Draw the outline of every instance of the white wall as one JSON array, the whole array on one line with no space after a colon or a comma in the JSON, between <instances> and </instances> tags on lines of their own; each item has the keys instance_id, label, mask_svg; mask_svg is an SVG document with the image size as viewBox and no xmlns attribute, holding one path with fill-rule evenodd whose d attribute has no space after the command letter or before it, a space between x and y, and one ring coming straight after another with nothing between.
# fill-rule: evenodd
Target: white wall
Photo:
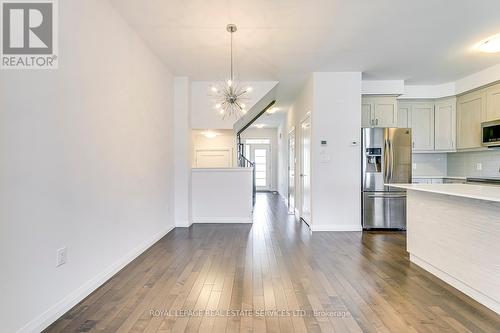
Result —
<instances>
[{"instance_id":1,"label":"white wall","mask_svg":"<svg viewBox=\"0 0 500 333\"><path fill-rule=\"evenodd\" d=\"M234 168L220 169L214 168L212 169L192 169L192 196L193 200L192 207L193 223L252 223L253 197L253 168Z\"/></svg>"},{"instance_id":2,"label":"white wall","mask_svg":"<svg viewBox=\"0 0 500 333\"><path fill-rule=\"evenodd\" d=\"M340 72L338 73L313 73L314 89L314 97L312 117L312 168L311 173L312 207L312 230L332 230L345 231L361 230L360 173L360 144L352 145L352 141L360 142L361 106L361 72ZM320 144L321 140L327 140L328 144L324 149ZM323 161L321 154L331 157L327 163Z\"/></svg>"},{"instance_id":3,"label":"white wall","mask_svg":"<svg viewBox=\"0 0 500 333\"><path fill-rule=\"evenodd\" d=\"M191 127L194 129L233 129L233 124L238 120L229 118L223 119L222 117L214 107L215 104L213 94L210 89L214 82L204 81L193 81L191 84L191 107ZM247 82L248 85L252 86L253 90L245 96L249 99L245 103L248 110L272 89L277 83L276 81L257 81L253 82Z\"/></svg>"},{"instance_id":4,"label":"white wall","mask_svg":"<svg viewBox=\"0 0 500 333\"><path fill-rule=\"evenodd\" d=\"M255 139L270 139L271 159L271 191L277 191L278 177L278 147L277 128L264 128L260 129L256 128L249 128L242 132L241 135L242 139L252 138ZM250 159L249 155L246 157Z\"/></svg>"},{"instance_id":5,"label":"white wall","mask_svg":"<svg viewBox=\"0 0 500 333\"><path fill-rule=\"evenodd\" d=\"M201 149L203 150L208 149L230 149L232 155L232 159L233 167L237 166L236 162L237 158L236 143L236 136L232 130L225 130L214 130L213 132L217 133L217 136L213 138L208 138L203 135L204 130L192 130L192 167L196 167L195 163L196 161L196 150Z\"/></svg>"},{"instance_id":6,"label":"white wall","mask_svg":"<svg viewBox=\"0 0 500 333\"><path fill-rule=\"evenodd\" d=\"M437 85L409 85L405 86L405 93L400 98L404 99L425 98L440 98L458 95L498 81L500 80L500 63L491 67L455 81Z\"/></svg>"},{"instance_id":7,"label":"white wall","mask_svg":"<svg viewBox=\"0 0 500 333\"><path fill-rule=\"evenodd\" d=\"M417 153L418 154L413 154L412 159L413 168L412 173L413 178L419 177L432 176L447 176L447 154L445 153L442 154L438 153L427 154Z\"/></svg>"},{"instance_id":8,"label":"white wall","mask_svg":"<svg viewBox=\"0 0 500 333\"><path fill-rule=\"evenodd\" d=\"M500 150L496 149L490 149L486 151L450 153L448 155L447 171L449 176L472 177L500 177ZM479 162L482 166L481 170L477 170L477 165Z\"/></svg>"},{"instance_id":9,"label":"white wall","mask_svg":"<svg viewBox=\"0 0 500 333\"><path fill-rule=\"evenodd\" d=\"M288 128L286 122L286 118L284 118L281 124L277 129L277 164L277 190L284 199L288 200L288 149L289 151L288 142Z\"/></svg>"},{"instance_id":10,"label":"white wall","mask_svg":"<svg viewBox=\"0 0 500 333\"><path fill-rule=\"evenodd\" d=\"M50 71L1 71L0 76L0 232L0 319L2 332L38 331L57 318L147 247L165 234L172 226L173 151L172 142L173 77L106 1L94 0L66 0L60 2L60 52L59 69ZM56 250L64 246L68 247L68 263L56 269Z\"/></svg>"},{"instance_id":11,"label":"white wall","mask_svg":"<svg viewBox=\"0 0 500 333\"><path fill-rule=\"evenodd\" d=\"M300 172L300 165L301 163L299 154L300 142L300 123L308 112L312 112L313 106L313 81L311 75L307 80L288 111L285 122L280 126L285 134L283 139L287 143L281 146L281 151L277 154L288 158L288 134L294 127L295 131L296 160L295 195L295 208L300 213L302 203L301 202L301 198L300 177L297 176ZM283 193L279 192L286 198L288 197L288 162L284 165L278 169L278 182L286 185L282 189Z\"/></svg>"},{"instance_id":12,"label":"white wall","mask_svg":"<svg viewBox=\"0 0 500 333\"><path fill-rule=\"evenodd\" d=\"M192 138L190 126L190 83L188 77L176 77L174 83L174 148L175 178L174 176L175 190L174 198L175 224L178 227L187 227L191 225L191 186L192 144L191 140Z\"/></svg>"}]
</instances>

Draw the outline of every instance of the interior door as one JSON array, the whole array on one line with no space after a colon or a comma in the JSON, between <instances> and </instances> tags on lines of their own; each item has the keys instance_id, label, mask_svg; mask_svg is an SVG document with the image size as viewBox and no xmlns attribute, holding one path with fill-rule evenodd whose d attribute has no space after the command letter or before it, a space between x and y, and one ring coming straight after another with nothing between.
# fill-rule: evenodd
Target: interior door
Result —
<instances>
[{"instance_id":1,"label":"interior door","mask_svg":"<svg viewBox=\"0 0 500 333\"><path fill-rule=\"evenodd\" d=\"M228 168L232 167L232 155L230 149L208 149L204 150L198 149L200 150L196 150L195 162L196 168Z\"/></svg>"},{"instance_id":2,"label":"interior door","mask_svg":"<svg viewBox=\"0 0 500 333\"><path fill-rule=\"evenodd\" d=\"M269 145L251 145L251 159L255 164L255 175L256 189L262 191L266 191L270 190L271 186L271 158L270 149Z\"/></svg>"},{"instance_id":3,"label":"interior door","mask_svg":"<svg viewBox=\"0 0 500 333\"><path fill-rule=\"evenodd\" d=\"M293 214L295 211L295 166L296 162L295 145L295 131L293 130L289 133L288 142L288 205L289 213Z\"/></svg>"},{"instance_id":4,"label":"interior door","mask_svg":"<svg viewBox=\"0 0 500 333\"><path fill-rule=\"evenodd\" d=\"M311 161L311 123L309 116L301 122L301 148L301 171L300 175L301 179L301 217L306 223L310 224L311 218L311 167L310 165Z\"/></svg>"}]
</instances>

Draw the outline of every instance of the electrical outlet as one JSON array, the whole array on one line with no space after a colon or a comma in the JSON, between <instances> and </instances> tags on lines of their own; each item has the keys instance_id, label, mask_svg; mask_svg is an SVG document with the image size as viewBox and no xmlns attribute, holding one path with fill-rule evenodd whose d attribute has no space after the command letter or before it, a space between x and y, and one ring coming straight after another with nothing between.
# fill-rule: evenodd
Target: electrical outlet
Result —
<instances>
[{"instance_id":1,"label":"electrical outlet","mask_svg":"<svg viewBox=\"0 0 500 333\"><path fill-rule=\"evenodd\" d=\"M476 169L477 171L481 171L482 169L482 163L476 163Z\"/></svg>"},{"instance_id":2,"label":"electrical outlet","mask_svg":"<svg viewBox=\"0 0 500 333\"><path fill-rule=\"evenodd\" d=\"M67 261L67 247L64 247L57 250L57 254L56 267L58 267L65 264Z\"/></svg>"}]
</instances>

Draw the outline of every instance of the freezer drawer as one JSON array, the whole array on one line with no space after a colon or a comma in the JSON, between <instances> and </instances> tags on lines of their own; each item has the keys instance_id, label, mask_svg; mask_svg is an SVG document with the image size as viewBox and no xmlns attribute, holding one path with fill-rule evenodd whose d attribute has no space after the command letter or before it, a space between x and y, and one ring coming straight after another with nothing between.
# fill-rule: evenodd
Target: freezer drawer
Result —
<instances>
[{"instance_id":1,"label":"freezer drawer","mask_svg":"<svg viewBox=\"0 0 500 333\"><path fill-rule=\"evenodd\" d=\"M406 229L406 192L363 192L363 228L368 229L377 228Z\"/></svg>"}]
</instances>

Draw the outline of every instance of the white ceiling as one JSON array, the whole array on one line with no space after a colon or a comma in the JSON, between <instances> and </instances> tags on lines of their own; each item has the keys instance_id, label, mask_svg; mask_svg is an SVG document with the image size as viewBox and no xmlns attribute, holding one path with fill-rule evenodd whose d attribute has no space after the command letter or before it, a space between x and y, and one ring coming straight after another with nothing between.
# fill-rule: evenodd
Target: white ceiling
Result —
<instances>
[{"instance_id":1,"label":"white ceiling","mask_svg":"<svg viewBox=\"0 0 500 333\"><path fill-rule=\"evenodd\" d=\"M280 93L282 98L295 92L309 73L315 71L363 71L365 79L403 79L412 84L437 84L455 80L500 62L500 54L479 54L470 49L477 41L500 32L500 1L496 0L417 0L254 0L250 1L222 0L150 0L146 1L128 0L110 0L121 14L137 31L175 74L188 76L195 80L212 80L221 78L228 70L228 51L229 35L225 30L226 23L236 23L239 29L235 36L237 74L243 80L280 80Z\"/></svg>"},{"instance_id":2,"label":"white ceiling","mask_svg":"<svg viewBox=\"0 0 500 333\"><path fill-rule=\"evenodd\" d=\"M274 113L267 113L267 112L258 118L259 119L255 121L255 124L260 124L265 125L265 128L277 128L282 124L284 117L285 119L285 115L281 110Z\"/></svg>"}]
</instances>

